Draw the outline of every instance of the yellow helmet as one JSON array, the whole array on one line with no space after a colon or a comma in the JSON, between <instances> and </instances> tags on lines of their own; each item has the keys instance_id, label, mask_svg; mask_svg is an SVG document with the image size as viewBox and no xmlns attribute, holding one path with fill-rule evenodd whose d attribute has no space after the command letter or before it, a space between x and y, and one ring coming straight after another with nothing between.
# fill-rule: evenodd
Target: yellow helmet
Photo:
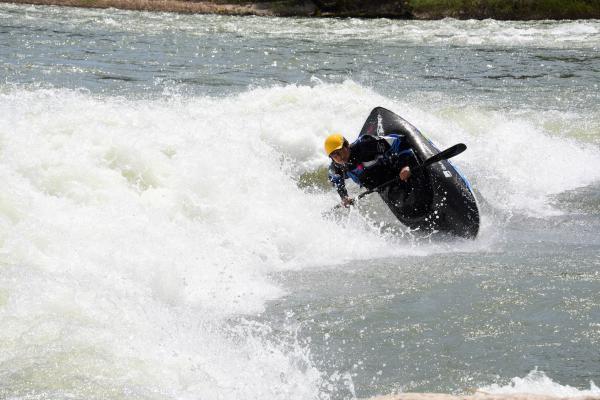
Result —
<instances>
[{"instance_id":1,"label":"yellow helmet","mask_svg":"<svg viewBox=\"0 0 600 400\"><path fill-rule=\"evenodd\" d=\"M344 138L341 134L337 133L328 136L325 141L324 146L325 151L328 156L334 151L339 149L343 147L345 140Z\"/></svg>"}]
</instances>

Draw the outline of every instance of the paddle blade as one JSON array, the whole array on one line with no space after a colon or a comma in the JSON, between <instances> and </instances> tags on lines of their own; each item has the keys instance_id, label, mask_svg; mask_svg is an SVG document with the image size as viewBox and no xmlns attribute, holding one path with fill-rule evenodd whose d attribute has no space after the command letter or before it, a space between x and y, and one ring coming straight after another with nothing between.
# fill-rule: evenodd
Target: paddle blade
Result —
<instances>
[{"instance_id":1,"label":"paddle blade","mask_svg":"<svg viewBox=\"0 0 600 400\"><path fill-rule=\"evenodd\" d=\"M431 157L424 161L424 163L419 167L424 167L432 164L439 161L448 159L453 157L461 153L467 149L466 145L462 143L459 143L450 147Z\"/></svg>"}]
</instances>

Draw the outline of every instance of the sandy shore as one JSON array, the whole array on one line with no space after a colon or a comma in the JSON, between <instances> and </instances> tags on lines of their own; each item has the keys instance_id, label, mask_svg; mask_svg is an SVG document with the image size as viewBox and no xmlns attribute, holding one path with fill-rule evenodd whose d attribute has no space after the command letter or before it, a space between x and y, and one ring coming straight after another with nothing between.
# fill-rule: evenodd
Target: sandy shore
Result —
<instances>
[{"instance_id":1,"label":"sandy shore","mask_svg":"<svg viewBox=\"0 0 600 400\"><path fill-rule=\"evenodd\" d=\"M368 400L568 400L600 400L600 396L591 395L574 397L560 397L529 394L504 394L489 394L478 392L476 394L470 395L454 395L434 393L404 393L392 395L374 397Z\"/></svg>"}]
</instances>

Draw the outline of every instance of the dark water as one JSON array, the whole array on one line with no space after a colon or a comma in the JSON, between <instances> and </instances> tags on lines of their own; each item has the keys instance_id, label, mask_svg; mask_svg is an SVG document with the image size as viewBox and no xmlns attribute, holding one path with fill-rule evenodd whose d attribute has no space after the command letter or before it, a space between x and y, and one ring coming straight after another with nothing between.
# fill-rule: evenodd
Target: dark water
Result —
<instances>
[{"instance_id":1,"label":"dark water","mask_svg":"<svg viewBox=\"0 0 600 400\"><path fill-rule=\"evenodd\" d=\"M600 277L597 236L598 218L592 228L586 220L587 240L566 241L526 240L506 244L504 248L486 253L467 253L445 254L344 265L338 269L285 275L281 279L293 288L288 300L272 305L272 313L282 308L293 310L290 318L298 321L303 337L310 338L318 364L341 371L350 371L358 397L395 391L413 391L466 393L494 382L505 383L514 376L525 377L535 366L557 382L583 388L589 387L590 379L597 383L599 354L596 349L600 332L598 325L600 318L598 287ZM532 232L520 231L515 236L532 236ZM555 221L568 224L573 221Z\"/></svg>"}]
</instances>

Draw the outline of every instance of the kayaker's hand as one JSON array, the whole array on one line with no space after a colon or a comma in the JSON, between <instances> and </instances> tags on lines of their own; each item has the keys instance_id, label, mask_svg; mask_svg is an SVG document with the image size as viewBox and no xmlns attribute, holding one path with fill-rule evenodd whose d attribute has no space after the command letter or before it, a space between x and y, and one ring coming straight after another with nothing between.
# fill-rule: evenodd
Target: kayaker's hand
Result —
<instances>
[{"instance_id":1,"label":"kayaker's hand","mask_svg":"<svg viewBox=\"0 0 600 400\"><path fill-rule=\"evenodd\" d=\"M354 203L354 199L353 199L349 197L345 197L343 198L342 199L342 205L347 208L348 207Z\"/></svg>"},{"instance_id":2,"label":"kayaker's hand","mask_svg":"<svg viewBox=\"0 0 600 400\"><path fill-rule=\"evenodd\" d=\"M410 178L411 174L410 168L407 166L406 166L402 168L399 175L400 179L405 182Z\"/></svg>"}]
</instances>

